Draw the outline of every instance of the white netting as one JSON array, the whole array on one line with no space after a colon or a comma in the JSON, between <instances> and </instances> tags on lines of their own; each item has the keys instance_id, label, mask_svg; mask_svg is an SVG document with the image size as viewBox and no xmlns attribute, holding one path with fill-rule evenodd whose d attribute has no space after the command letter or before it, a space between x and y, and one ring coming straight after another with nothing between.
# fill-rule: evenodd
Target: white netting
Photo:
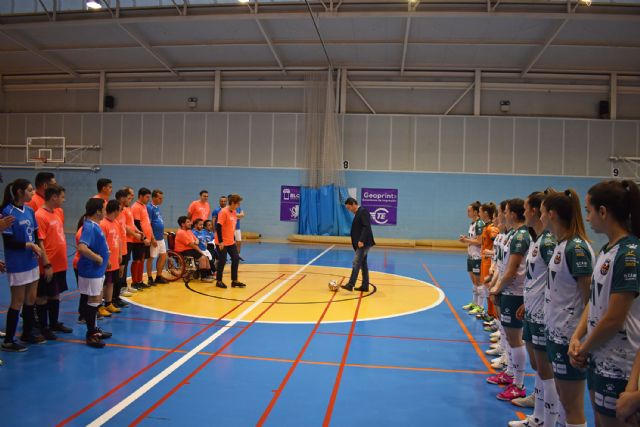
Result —
<instances>
[{"instance_id":1,"label":"white netting","mask_svg":"<svg viewBox=\"0 0 640 427\"><path fill-rule=\"evenodd\" d=\"M307 146L307 153L306 164L307 174L306 185L310 187L317 187L332 184L339 186L344 186L344 175L341 167L342 143L337 122L333 76L333 71L308 73L305 79L307 84L305 90L305 139Z\"/></svg>"}]
</instances>

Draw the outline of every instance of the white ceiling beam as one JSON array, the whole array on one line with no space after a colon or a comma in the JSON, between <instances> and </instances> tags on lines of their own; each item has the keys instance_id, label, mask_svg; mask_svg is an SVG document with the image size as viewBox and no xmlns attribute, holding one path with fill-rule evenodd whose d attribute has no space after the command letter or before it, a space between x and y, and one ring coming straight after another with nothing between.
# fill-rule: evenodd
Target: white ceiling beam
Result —
<instances>
[{"instance_id":1,"label":"white ceiling beam","mask_svg":"<svg viewBox=\"0 0 640 427\"><path fill-rule=\"evenodd\" d=\"M267 44L273 56L283 73L286 73L286 70L282 61L277 53L271 40L259 19L256 17L255 21Z\"/></svg>"},{"instance_id":2,"label":"white ceiling beam","mask_svg":"<svg viewBox=\"0 0 640 427\"><path fill-rule=\"evenodd\" d=\"M47 53L43 52L33 44L19 36L3 29L5 27L0 25L0 34L2 34L6 37L26 50L37 56L54 67L78 79L79 75L71 66Z\"/></svg>"},{"instance_id":3,"label":"white ceiling beam","mask_svg":"<svg viewBox=\"0 0 640 427\"><path fill-rule=\"evenodd\" d=\"M377 114L376 112L371 105L362 94L356 87L349 79L346 79L347 83L360 99L367 107L370 111L373 114Z\"/></svg>"},{"instance_id":4,"label":"white ceiling beam","mask_svg":"<svg viewBox=\"0 0 640 427\"><path fill-rule=\"evenodd\" d=\"M167 60L161 55L151 46L144 39L138 32L131 28L124 25L117 21L117 25L124 31L153 57L169 71L175 76L179 78L179 74Z\"/></svg>"},{"instance_id":5,"label":"white ceiling beam","mask_svg":"<svg viewBox=\"0 0 640 427\"><path fill-rule=\"evenodd\" d=\"M43 1L44 0L38 0L39 3L44 10L46 14L49 21L52 21L52 17Z\"/></svg>"},{"instance_id":6,"label":"white ceiling beam","mask_svg":"<svg viewBox=\"0 0 640 427\"><path fill-rule=\"evenodd\" d=\"M409 38L411 23L411 17L408 17L406 21L405 32L405 34L403 44L402 57L400 71L401 75L404 74L404 70L405 68L407 51L409 42Z\"/></svg>"},{"instance_id":7,"label":"white ceiling beam","mask_svg":"<svg viewBox=\"0 0 640 427\"><path fill-rule=\"evenodd\" d=\"M444 113L444 115L448 115L461 101L470 91L470 90L474 88L475 84L475 82L469 85L466 89L453 103Z\"/></svg>"},{"instance_id":8,"label":"white ceiling beam","mask_svg":"<svg viewBox=\"0 0 640 427\"><path fill-rule=\"evenodd\" d=\"M553 32L547 39L543 45L539 48L537 53L529 60L527 64L524 68L521 73L521 77L526 76L540 58L557 37L561 31L568 22L568 19L564 19L558 24Z\"/></svg>"}]
</instances>

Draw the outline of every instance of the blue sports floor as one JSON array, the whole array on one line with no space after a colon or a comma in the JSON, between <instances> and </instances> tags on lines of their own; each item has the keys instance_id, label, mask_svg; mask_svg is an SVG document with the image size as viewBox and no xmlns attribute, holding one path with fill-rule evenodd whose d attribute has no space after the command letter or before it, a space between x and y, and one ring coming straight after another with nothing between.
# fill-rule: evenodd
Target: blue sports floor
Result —
<instances>
[{"instance_id":1,"label":"blue sports floor","mask_svg":"<svg viewBox=\"0 0 640 427\"><path fill-rule=\"evenodd\" d=\"M105 349L97 350L84 345L85 326L76 324L78 296L74 279L69 279L72 290L63 297L61 321L74 328L73 334L59 334L60 340L30 347L26 353L0 353L5 365L0 368L0 424L4 426L91 425L196 426L248 426L261 424L273 426L414 426L506 426L507 421L519 418L519 408L494 398L500 389L485 382L490 373L484 351L488 346L488 334L482 330L482 324L461 310L471 295L464 253L375 248L369 255L370 269L418 279L440 286L447 297L437 306L421 312L386 319L357 322L306 324L239 323L224 329L225 321L175 315L132 305L114 318L100 321L101 328L115 333ZM253 243L243 245L242 254L249 264L291 264L306 265L329 246ZM350 267L353 251L346 247L335 247L316 260L312 265ZM0 329L4 326L9 297L6 275L0 276ZM220 337L197 351L181 366L171 365L218 332ZM534 380L528 375L526 383L530 389ZM180 281L167 286L185 286Z\"/></svg>"}]
</instances>

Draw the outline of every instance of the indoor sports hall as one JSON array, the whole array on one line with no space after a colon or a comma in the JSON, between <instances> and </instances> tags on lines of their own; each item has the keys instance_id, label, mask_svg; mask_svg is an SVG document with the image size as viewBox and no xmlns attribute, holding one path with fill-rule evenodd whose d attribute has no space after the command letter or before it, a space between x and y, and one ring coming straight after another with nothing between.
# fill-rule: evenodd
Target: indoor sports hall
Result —
<instances>
[{"instance_id":1,"label":"indoor sports hall","mask_svg":"<svg viewBox=\"0 0 640 427\"><path fill-rule=\"evenodd\" d=\"M485 259L499 284L503 281L496 254L471 255L472 240L483 242L474 210L513 213L517 198L532 212L531 195L553 189L580 203L596 275L598 255L609 239L587 222L589 193L603 180L640 184L640 1L622 0L95 0L0 0L0 197L4 196L1 215L0 278L0 330L15 336L15 345L0 353L0 425L5 426L542 426L544 404L542 374L518 361L504 312L492 312L491 284L472 283L471 259ZM84 235L89 223L108 220L112 198L116 218L137 203L144 213L122 226L113 270L121 276L111 298L105 281L95 306L83 287L82 263L94 247ZM64 248L62 275L69 289L48 295L48 246L38 211L57 209L56 199L65 213L58 246ZM587 389L581 422L560 395L558 426L637 426L639 411L617 424L601 424ZM37 238L20 242L19 250L43 244L41 256L33 248L37 283L16 286L20 273L13 264L18 228ZM166 239L168 259L163 267L146 267L124 240L145 250ZM209 206L202 219L211 221L211 240L202 240L184 224L195 222L194 202ZM144 243L151 207L160 212L164 232ZM487 379L508 375L522 394L506 400L511 383L491 384ZM178 249L184 232L195 237L196 257ZM370 281L351 278L353 264L368 263ZM359 220L376 242L360 252L364 234L353 235ZM614 423L621 412L616 396L606 401ZM26 219L37 196L45 204L32 212L38 230ZM88 207L97 198L106 202L100 216ZM33 333L22 343L25 324L33 321ZM234 275L235 257L228 245L239 251L238 279ZM18 288L25 288L24 301L16 305Z\"/></svg>"}]
</instances>

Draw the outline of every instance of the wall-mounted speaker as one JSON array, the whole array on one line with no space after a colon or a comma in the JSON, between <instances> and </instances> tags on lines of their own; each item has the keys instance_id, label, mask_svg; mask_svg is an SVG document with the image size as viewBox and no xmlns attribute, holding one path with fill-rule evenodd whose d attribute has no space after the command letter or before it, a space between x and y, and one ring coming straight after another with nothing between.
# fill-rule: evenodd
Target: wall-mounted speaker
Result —
<instances>
[{"instance_id":1,"label":"wall-mounted speaker","mask_svg":"<svg viewBox=\"0 0 640 427\"><path fill-rule=\"evenodd\" d=\"M104 97L104 107L107 109L113 109L115 105L115 98L112 96L108 95Z\"/></svg>"},{"instance_id":2,"label":"wall-mounted speaker","mask_svg":"<svg viewBox=\"0 0 640 427\"><path fill-rule=\"evenodd\" d=\"M599 101L598 108L599 118L602 119L606 119L610 118L610 109L609 102L607 101Z\"/></svg>"}]
</instances>

